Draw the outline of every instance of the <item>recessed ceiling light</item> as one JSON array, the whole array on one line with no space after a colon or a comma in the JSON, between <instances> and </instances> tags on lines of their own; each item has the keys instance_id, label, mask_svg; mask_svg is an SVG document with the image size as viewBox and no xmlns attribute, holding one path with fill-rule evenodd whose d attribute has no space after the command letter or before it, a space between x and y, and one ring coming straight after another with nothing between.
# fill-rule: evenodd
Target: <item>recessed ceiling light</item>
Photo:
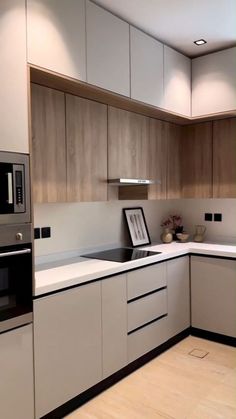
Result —
<instances>
[{"instance_id":1,"label":"recessed ceiling light","mask_svg":"<svg viewBox=\"0 0 236 419\"><path fill-rule=\"evenodd\" d=\"M203 39L199 39L199 40L194 41L195 44L199 46L207 43L208 42Z\"/></svg>"}]
</instances>

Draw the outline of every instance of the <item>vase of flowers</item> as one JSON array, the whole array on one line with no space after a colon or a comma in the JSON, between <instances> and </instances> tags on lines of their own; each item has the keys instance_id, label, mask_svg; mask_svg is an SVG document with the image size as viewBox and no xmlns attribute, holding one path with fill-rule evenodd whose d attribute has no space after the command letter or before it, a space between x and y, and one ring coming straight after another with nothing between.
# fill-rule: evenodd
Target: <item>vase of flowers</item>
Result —
<instances>
[{"instance_id":1,"label":"vase of flowers","mask_svg":"<svg viewBox=\"0 0 236 419\"><path fill-rule=\"evenodd\" d=\"M173 240L177 240L177 238L176 234L178 233L182 233L183 231L182 218L181 216L176 214L177 215L171 215L161 223L161 227L163 227L163 232L161 236L161 240L165 243L169 243Z\"/></svg>"}]
</instances>

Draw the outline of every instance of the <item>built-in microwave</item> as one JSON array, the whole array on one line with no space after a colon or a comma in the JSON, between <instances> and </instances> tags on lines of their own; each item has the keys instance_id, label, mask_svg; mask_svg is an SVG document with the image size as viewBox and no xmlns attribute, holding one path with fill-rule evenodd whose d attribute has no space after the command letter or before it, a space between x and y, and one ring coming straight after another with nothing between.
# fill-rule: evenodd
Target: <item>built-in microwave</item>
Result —
<instances>
[{"instance_id":1,"label":"built-in microwave","mask_svg":"<svg viewBox=\"0 0 236 419\"><path fill-rule=\"evenodd\" d=\"M30 197L29 174L29 156L25 154L5 152L0 151L0 224L13 224L30 222Z\"/></svg>"}]
</instances>

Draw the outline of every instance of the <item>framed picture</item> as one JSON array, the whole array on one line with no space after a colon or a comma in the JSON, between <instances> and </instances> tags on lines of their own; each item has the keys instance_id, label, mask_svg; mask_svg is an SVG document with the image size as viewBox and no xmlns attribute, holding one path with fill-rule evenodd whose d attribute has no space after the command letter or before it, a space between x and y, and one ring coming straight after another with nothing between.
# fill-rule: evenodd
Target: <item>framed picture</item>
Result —
<instances>
[{"instance_id":1,"label":"framed picture","mask_svg":"<svg viewBox=\"0 0 236 419\"><path fill-rule=\"evenodd\" d=\"M132 244L133 248L134 247L150 244L151 242L142 207L137 207L135 208L124 208L123 210L127 224L130 237Z\"/></svg>"}]
</instances>

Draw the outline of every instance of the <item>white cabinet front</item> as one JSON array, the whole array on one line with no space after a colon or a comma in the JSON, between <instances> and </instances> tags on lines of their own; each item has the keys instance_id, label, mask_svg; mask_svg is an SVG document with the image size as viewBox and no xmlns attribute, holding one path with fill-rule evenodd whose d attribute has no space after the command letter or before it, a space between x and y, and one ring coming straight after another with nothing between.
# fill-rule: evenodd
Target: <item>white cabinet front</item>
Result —
<instances>
[{"instance_id":1,"label":"white cabinet front","mask_svg":"<svg viewBox=\"0 0 236 419\"><path fill-rule=\"evenodd\" d=\"M131 98L159 107L163 107L163 44L132 26L130 28L130 46L131 68Z\"/></svg>"},{"instance_id":2,"label":"white cabinet front","mask_svg":"<svg viewBox=\"0 0 236 419\"><path fill-rule=\"evenodd\" d=\"M33 341L32 326L28 325L11 331L0 334L0 415L1 419L34 419L34 395L33 372Z\"/></svg>"},{"instance_id":3,"label":"white cabinet front","mask_svg":"<svg viewBox=\"0 0 236 419\"><path fill-rule=\"evenodd\" d=\"M0 91L0 151L7 151L27 153L29 152L28 132L27 97L27 78L26 55L26 29L25 0L0 0L0 52L1 56L0 75L1 84Z\"/></svg>"},{"instance_id":4,"label":"white cabinet front","mask_svg":"<svg viewBox=\"0 0 236 419\"><path fill-rule=\"evenodd\" d=\"M102 379L102 343L101 320L101 281L86 285L36 300L34 304L34 334L35 356L35 382L36 404L36 418L40 418L95 384Z\"/></svg>"},{"instance_id":5,"label":"white cabinet front","mask_svg":"<svg viewBox=\"0 0 236 419\"><path fill-rule=\"evenodd\" d=\"M88 0L86 2L86 23L87 45L87 82L100 87L126 96L130 96L129 53L129 25L125 22Z\"/></svg>"},{"instance_id":6,"label":"white cabinet front","mask_svg":"<svg viewBox=\"0 0 236 419\"><path fill-rule=\"evenodd\" d=\"M235 74L236 66L236 47L193 59L192 64L192 116L199 116L214 113L235 110L236 108L236 78Z\"/></svg>"},{"instance_id":7,"label":"white cabinet front","mask_svg":"<svg viewBox=\"0 0 236 419\"><path fill-rule=\"evenodd\" d=\"M27 33L28 55L28 62L67 76L86 81L85 22L85 0L27 0Z\"/></svg>"},{"instance_id":8,"label":"white cabinet front","mask_svg":"<svg viewBox=\"0 0 236 419\"><path fill-rule=\"evenodd\" d=\"M191 116L191 60L187 57L171 48L165 45L164 46L164 108L170 111L187 116Z\"/></svg>"}]
</instances>

